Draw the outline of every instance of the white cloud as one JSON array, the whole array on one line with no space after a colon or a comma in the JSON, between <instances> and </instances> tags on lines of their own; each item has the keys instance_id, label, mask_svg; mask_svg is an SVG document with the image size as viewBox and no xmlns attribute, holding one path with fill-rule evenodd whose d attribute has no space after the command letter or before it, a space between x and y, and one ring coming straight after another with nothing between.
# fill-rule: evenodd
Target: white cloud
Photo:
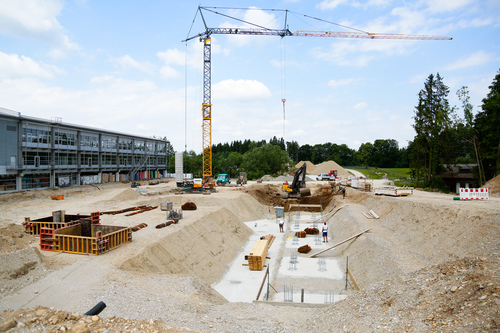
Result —
<instances>
[{"instance_id":1,"label":"white cloud","mask_svg":"<svg viewBox=\"0 0 500 333\"><path fill-rule=\"evenodd\" d=\"M0 33L14 36L44 40L63 50L75 50L79 49L78 44L71 42L69 38L65 33L63 28L57 19L63 8L63 2L59 0L18 0L14 1L0 1Z\"/></svg>"},{"instance_id":2,"label":"white cloud","mask_svg":"<svg viewBox=\"0 0 500 333\"><path fill-rule=\"evenodd\" d=\"M360 79L350 78L349 79L331 80L328 82L328 86L333 87L337 87L349 85L356 83L360 81Z\"/></svg>"},{"instance_id":3,"label":"white cloud","mask_svg":"<svg viewBox=\"0 0 500 333\"><path fill-rule=\"evenodd\" d=\"M163 52L159 52L158 51L157 56L165 62L165 64L184 65L186 62L186 52L181 51L176 48L172 49L169 49Z\"/></svg>"},{"instance_id":4,"label":"white cloud","mask_svg":"<svg viewBox=\"0 0 500 333\"><path fill-rule=\"evenodd\" d=\"M361 103L357 103L354 107L354 109L358 110L363 109L364 109L369 105L365 102L359 102Z\"/></svg>"},{"instance_id":5,"label":"white cloud","mask_svg":"<svg viewBox=\"0 0 500 333\"><path fill-rule=\"evenodd\" d=\"M160 70L160 73L162 77L167 79L172 78L180 77L180 72L169 66L165 65L166 66L162 66Z\"/></svg>"},{"instance_id":6,"label":"white cloud","mask_svg":"<svg viewBox=\"0 0 500 333\"><path fill-rule=\"evenodd\" d=\"M184 146L184 126L165 126L165 124L184 124L184 88L176 90L157 86L151 81L142 81L126 80L107 75L93 78L89 89L70 89L62 87L48 85L40 80L31 78L17 79L0 79L0 98L3 107L20 112L25 115L49 119L54 116L60 116L64 122L144 136L165 136L172 141L176 149ZM201 123L201 117L192 116L189 129L195 131L200 129ZM198 100L189 100L189 104L193 106L191 116L198 110ZM193 145L196 150L200 150L201 144L197 142ZM188 87L190 92L189 96L194 96L193 88Z\"/></svg>"},{"instance_id":7,"label":"white cloud","mask_svg":"<svg viewBox=\"0 0 500 333\"><path fill-rule=\"evenodd\" d=\"M112 62L113 62L117 65L123 69L127 69L130 68L135 69L141 72L152 74L154 73L154 65L147 63L143 63L139 62L131 57L130 55L124 55L124 56L117 58L112 58Z\"/></svg>"},{"instance_id":8,"label":"white cloud","mask_svg":"<svg viewBox=\"0 0 500 333\"><path fill-rule=\"evenodd\" d=\"M252 101L267 99L271 97L271 91L262 83L255 80L236 80L228 79L212 85L213 98L221 101L224 100L229 100Z\"/></svg>"},{"instance_id":9,"label":"white cloud","mask_svg":"<svg viewBox=\"0 0 500 333\"><path fill-rule=\"evenodd\" d=\"M338 6L342 4L347 2L347 0L323 0L322 2L316 5L316 8L318 8L322 10L327 10L334 9Z\"/></svg>"},{"instance_id":10,"label":"white cloud","mask_svg":"<svg viewBox=\"0 0 500 333\"><path fill-rule=\"evenodd\" d=\"M244 12L242 20L253 24L249 24L245 23L241 24L240 22L236 23L226 21L218 26L222 28L236 28L240 29L243 28L260 29L259 26L271 29L280 29L279 22L275 15L267 12L255 7L252 7ZM275 36L260 36L257 39L256 36L236 35L224 35L233 43L238 46L243 46L252 43L254 46L256 42L261 45L268 40L276 38ZM233 17L238 17L239 11L235 11L231 13Z\"/></svg>"},{"instance_id":11,"label":"white cloud","mask_svg":"<svg viewBox=\"0 0 500 333\"><path fill-rule=\"evenodd\" d=\"M64 71L55 66L39 63L31 58L24 56L20 56L16 54L6 54L0 51L0 76L3 78L10 78L33 77L43 78L48 79L52 78L57 74L63 74Z\"/></svg>"},{"instance_id":12,"label":"white cloud","mask_svg":"<svg viewBox=\"0 0 500 333\"><path fill-rule=\"evenodd\" d=\"M434 13L441 13L453 11L468 5L469 4L474 2L474 0L424 0L423 3L424 3L428 6L428 10Z\"/></svg>"},{"instance_id":13,"label":"white cloud","mask_svg":"<svg viewBox=\"0 0 500 333\"><path fill-rule=\"evenodd\" d=\"M448 70L453 70L482 65L490 62L495 60L492 54L479 50L472 54L463 58L459 59L445 68Z\"/></svg>"}]
</instances>

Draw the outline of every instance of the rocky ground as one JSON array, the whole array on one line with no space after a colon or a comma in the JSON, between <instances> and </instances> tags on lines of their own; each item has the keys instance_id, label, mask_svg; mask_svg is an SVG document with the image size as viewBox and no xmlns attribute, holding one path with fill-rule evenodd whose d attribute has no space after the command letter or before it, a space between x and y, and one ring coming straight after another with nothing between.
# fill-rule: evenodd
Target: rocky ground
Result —
<instances>
[{"instance_id":1,"label":"rocky ground","mask_svg":"<svg viewBox=\"0 0 500 333\"><path fill-rule=\"evenodd\" d=\"M213 252L213 264L191 263L183 265L172 258L167 261L152 259L173 251L174 238L189 237L191 228L198 229L204 219L213 226L223 220L226 229L237 234L224 236L236 254L244 233L238 226L238 222L261 218L274 205L280 204L279 184L265 183L239 188L225 188L212 196L194 197L199 209L160 236L152 231L154 217L162 218L163 212L146 213L151 226L134 234L134 242L115 251L96 257L48 253L36 250L37 240L19 231L25 216L39 217L61 207L71 213L85 213L93 208L102 210L142 203L154 204L169 198L178 202L185 201L185 197L172 195L171 184L142 188L148 191L139 196L125 184L110 184L97 190L93 188L69 189L65 200L57 203L46 198L54 191L36 191L0 196L4 213L0 225L0 331L21 332L251 332L388 332L500 332L500 200L493 196L489 202L455 202L450 195L416 192L413 197L403 198L379 197L349 189L346 199L327 195L320 188L327 183L312 184L316 196L308 200L325 202L325 210L334 206L347 205L328 221L335 240L342 240L361 230L372 228L369 233L330 252L328 256L342 258L349 256L350 267L362 289L359 293L349 287L348 298L333 305L303 307L257 303L229 303L209 286L222 273L221 268L232 259L225 247L211 247L209 240L203 246ZM36 289L51 281L50 276L63 286L73 275L75 279L93 279L91 288L60 296L65 301L59 306L24 306L18 301L25 297L25 304L34 304L35 299L50 299L50 286ZM102 299L108 307L98 316L81 315ZM146 220L144 216L128 220L110 217L108 222L135 225ZM381 217L377 220L366 219L361 213L372 209ZM86 276L87 267L96 267L100 270ZM160 268L173 264L179 272ZM196 251L196 241L190 245L190 251ZM224 232L207 229L208 233Z\"/></svg>"}]
</instances>

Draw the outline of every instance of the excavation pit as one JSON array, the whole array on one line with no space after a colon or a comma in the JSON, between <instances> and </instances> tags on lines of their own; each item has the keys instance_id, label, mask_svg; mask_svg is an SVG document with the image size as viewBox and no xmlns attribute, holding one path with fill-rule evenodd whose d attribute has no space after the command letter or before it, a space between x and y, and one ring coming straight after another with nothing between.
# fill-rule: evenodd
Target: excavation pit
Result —
<instances>
[{"instance_id":1,"label":"excavation pit","mask_svg":"<svg viewBox=\"0 0 500 333\"><path fill-rule=\"evenodd\" d=\"M82 219L90 219L92 223L98 224L100 215L99 213L91 213L91 215L71 214L65 214L65 211L61 210L52 212L52 216L45 217L33 220L26 216L23 225L23 231L32 235L40 235L41 228L48 228L56 230L71 225L78 223Z\"/></svg>"},{"instance_id":2,"label":"excavation pit","mask_svg":"<svg viewBox=\"0 0 500 333\"><path fill-rule=\"evenodd\" d=\"M230 302L248 302L268 300L274 302L283 302L283 284L291 284L298 292L304 282L306 303L313 304L333 303L333 298L337 301L347 297L338 295L344 283L345 276L336 259L332 258L310 258L306 255L298 253L297 250L301 245L308 244L312 247L312 253L326 249L328 243L322 243L318 245L315 241L318 235L308 235L295 244L293 235L295 231L291 228L295 222L285 222L284 233L279 232L279 219L273 218L244 222L253 231L246 243L230 264L225 274L220 281L211 286ZM264 236L273 234L276 238L268 250L266 259L261 270L249 270L247 262L248 255L258 241ZM311 226L310 222L313 218L312 213L303 213L296 217L301 230ZM269 279L271 293L267 295L267 285ZM294 302L301 302L301 297L294 297ZM270 274L268 278L266 274L268 267ZM317 286L311 287L314 283L318 280ZM327 300L325 303L325 295L329 295ZM292 221L296 221L294 216Z\"/></svg>"},{"instance_id":3,"label":"excavation pit","mask_svg":"<svg viewBox=\"0 0 500 333\"><path fill-rule=\"evenodd\" d=\"M92 225L89 220L81 220L81 223L64 227L56 230L49 228L42 228L40 235L40 249L47 251L65 252L75 254L80 254L97 255L105 253L132 241L132 232L130 227L115 226L107 225Z\"/></svg>"}]
</instances>

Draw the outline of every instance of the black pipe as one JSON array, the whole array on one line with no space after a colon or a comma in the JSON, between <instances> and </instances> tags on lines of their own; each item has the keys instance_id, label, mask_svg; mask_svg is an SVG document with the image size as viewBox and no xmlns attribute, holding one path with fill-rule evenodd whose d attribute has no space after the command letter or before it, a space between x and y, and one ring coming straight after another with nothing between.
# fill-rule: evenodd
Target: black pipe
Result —
<instances>
[{"instance_id":1,"label":"black pipe","mask_svg":"<svg viewBox=\"0 0 500 333\"><path fill-rule=\"evenodd\" d=\"M106 305L103 301L100 302L90 310L83 315L93 316L91 315L97 315L103 311L106 306Z\"/></svg>"}]
</instances>

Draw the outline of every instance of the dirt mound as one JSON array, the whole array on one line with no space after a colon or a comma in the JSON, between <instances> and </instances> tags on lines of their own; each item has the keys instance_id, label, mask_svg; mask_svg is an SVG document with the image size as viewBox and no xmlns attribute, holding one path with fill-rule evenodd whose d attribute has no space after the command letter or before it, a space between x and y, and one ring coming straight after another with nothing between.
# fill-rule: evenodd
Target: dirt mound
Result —
<instances>
[{"instance_id":1,"label":"dirt mound","mask_svg":"<svg viewBox=\"0 0 500 333\"><path fill-rule=\"evenodd\" d=\"M131 188L126 188L128 189L125 189L120 193L114 196L111 200L118 202L126 201L128 200L132 200L138 198L140 195L137 191Z\"/></svg>"},{"instance_id":2,"label":"dirt mound","mask_svg":"<svg viewBox=\"0 0 500 333\"><path fill-rule=\"evenodd\" d=\"M406 332L425 332L434 330L444 332L477 332L481 331L496 332L500 329L500 295L499 291L500 269L500 261L483 258L465 258L460 260L450 261L392 278L376 284L349 297L338 305L320 311L303 324L303 331L323 331L327 328L343 327L343 331L362 332L377 331Z\"/></svg>"},{"instance_id":3,"label":"dirt mound","mask_svg":"<svg viewBox=\"0 0 500 333\"><path fill-rule=\"evenodd\" d=\"M337 163L334 161L329 160L331 161L326 161L318 165L316 165L315 169L315 173L317 174L324 173L328 173L332 170L337 170L338 174L339 177L346 178L350 176L349 172L347 171Z\"/></svg>"},{"instance_id":4,"label":"dirt mound","mask_svg":"<svg viewBox=\"0 0 500 333\"><path fill-rule=\"evenodd\" d=\"M295 166L296 171L298 169L305 163L306 163L306 174L314 174L316 173L315 169L316 167L312 162L308 161L299 161Z\"/></svg>"},{"instance_id":5,"label":"dirt mound","mask_svg":"<svg viewBox=\"0 0 500 333\"><path fill-rule=\"evenodd\" d=\"M488 188L489 192L489 195L495 197L500 197L500 175L497 176L487 182L486 184L481 187L485 188Z\"/></svg>"},{"instance_id":6,"label":"dirt mound","mask_svg":"<svg viewBox=\"0 0 500 333\"><path fill-rule=\"evenodd\" d=\"M123 263L120 268L126 270L140 272L167 274L184 274L198 277L212 284L223 275L226 269L226 265L233 259L234 250L241 247L252 233L251 229L241 224L241 219L226 208L222 208L206 216L201 219L176 230L172 233L148 246L134 256Z\"/></svg>"},{"instance_id":7,"label":"dirt mound","mask_svg":"<svg viewBox=\"0 0 500 333\"><path fill-rule=\"evenodd\" d=\"M12 252L23 249L27 247L32 243L36 243L39 239L27 234L22 231L22 226L14 224L7 224L9 225L0 226L0 254Z\"/></svg>"}]
</instances>

